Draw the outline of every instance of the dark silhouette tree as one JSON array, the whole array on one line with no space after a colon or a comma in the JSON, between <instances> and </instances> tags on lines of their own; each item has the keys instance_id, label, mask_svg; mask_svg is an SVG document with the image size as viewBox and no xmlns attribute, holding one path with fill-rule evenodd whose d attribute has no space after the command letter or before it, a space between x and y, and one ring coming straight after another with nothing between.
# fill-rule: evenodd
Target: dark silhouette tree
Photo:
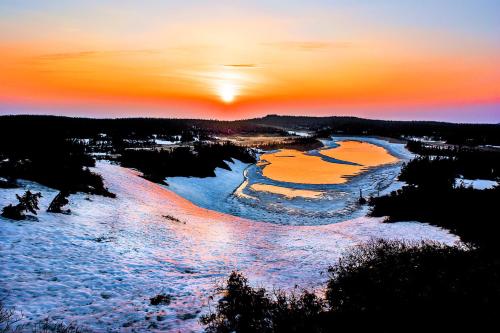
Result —
<instances>
[{"instance_id":1,"label":"dark silhouette tree","mask_svg":"<svg viewBox=\"0 0 500 333\"><path fill-rule=\"evenodd\" d=\"M186 142L190 142L194 141L194 136L192 132L190 131L184 131L181 136L181 142L185 143Z\"/></svg>"},{"instance_id":2,"label":"dark silhouette tree","mask_svg":"<svg viewBox=\"0 0 500 333\"><path fill-rule=\"evenodd\" d=\"M2 216L11 219L18 220L22 220L26 219L25 213L28 212L37 215L37 210L39 210L38 204L38 200L42 197L41 193L33 193L28 190L22 196L16 195L17 200L18 199L19 203L14 206L11 204L3 208L2 212Z\"/></svg>"},{"instance_id":3,"label":"dark silhouette tree","mask_svg":"<svg viewBox=\"0 0 500 333\"><path fill-rule=\"evenodd\" d=\"M61 213L68 214L71 212L69 208L64 210L62 208L69 203L68 196L71 194L67 191L60 191L52 201L49 206L47 210L47 212L56 213Z\"/></svg>"}]
</instances>

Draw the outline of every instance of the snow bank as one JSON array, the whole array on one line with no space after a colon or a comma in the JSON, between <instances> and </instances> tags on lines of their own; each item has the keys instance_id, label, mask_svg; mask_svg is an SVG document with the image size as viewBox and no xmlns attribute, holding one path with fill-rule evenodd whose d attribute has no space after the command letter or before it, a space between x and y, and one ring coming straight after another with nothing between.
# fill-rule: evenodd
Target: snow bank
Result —
<instances>
[{"instance_id":1,"label":"snow bank","mask_svg":"<svg viewBox=\"0 0 500 333\"><path fill-rule=\"evenodd\" d=\"M193 177L170 177L165 180L168 185L168 189L176 193L201 207L215 209L214 205L223 204L226 200L244 180L244 170L250 165L237 160L232 160L227 162L231 170L219 168L215 168L215 177L207 177L203 178Z\"/></svg>"},{"instance_id":2,"label":"snow bank","mask_svg":"<svg viewBox=\"0 0 500 333\"><path fill-rule=\"evenodd\" d=\"M155 139L155 144L160 145L175 145L180 143L180 141L171 141L167 140Z\"/></svg>"},{"instance_id":3,"label":"snow bank","mask_svg":"<svg viewBox=\"0 0 500 333\"><path fill-rule=\"evenodd\" d=\"M311 133L310 132L302 131L288 131L286 132L290 135L301 137L310 137L311 135Z\"/></svg>"},{"instance_id":4,"label":"snow bank","mask_svg":"<svg viewBox=\"0 0 500 333\"><path fill-rule=\"evenodd\" d=\"M471 179L460 178L456 178L455 181L455 186L460 186L471 187L478 190L490 189L496 187L494 186L498 186L498 182L497 181L478 179L471 180Z\"/></svg>"},{"instance_id":5,"label":"snow bank","mask_svg":"<svg viewBox=\"0 0 500 333\"><path fill-rule=\"evenodd\" d=\"M409 140L416 141L429 144L445 144L446 142L447 141L440 140L436 140L430 137L426 136L421 137L411 136L403 136L403 138Z\"/></svg>"}]
</instances>

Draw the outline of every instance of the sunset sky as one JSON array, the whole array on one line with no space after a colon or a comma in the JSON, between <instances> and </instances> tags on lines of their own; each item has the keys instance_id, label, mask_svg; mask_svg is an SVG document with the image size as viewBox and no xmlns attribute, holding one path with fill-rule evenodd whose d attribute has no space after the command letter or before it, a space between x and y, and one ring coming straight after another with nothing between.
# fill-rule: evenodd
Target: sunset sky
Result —
<instances>
[{"instance_id":1,"label":"sunset sky","mask_svg":"<svg viewBox=\"0 0 500 333\"><path fill-rule=\"evenodd\" d=\"M184 1L125 0L47 1L1 0L0 5L0 114L31 113L108 117L146 116L157 117L192 117L233 119L259 116L271 113L310 115L351 115L375 118L402 119L428 119L481 122L500 122L500 0L410 0L238 1Z\"/></svg>"}]
</instances>

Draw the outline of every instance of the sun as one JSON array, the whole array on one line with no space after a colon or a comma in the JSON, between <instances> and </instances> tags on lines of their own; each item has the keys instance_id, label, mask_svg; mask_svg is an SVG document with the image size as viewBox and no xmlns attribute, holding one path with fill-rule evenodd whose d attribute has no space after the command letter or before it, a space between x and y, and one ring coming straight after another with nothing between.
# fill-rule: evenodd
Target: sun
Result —
<instances>
[{"instance_id":1,"label":"sun","mask_svg":"<svg viewBox=\"0 0 500 333\"><path fill-rule=\"evenodd\" d=\"M235 99L237 93L237 89L235 85L229 82L223 82L218 88L217 92L220 98L223 102L228 104L233 102Z\"/></svg>"}]
</instances>

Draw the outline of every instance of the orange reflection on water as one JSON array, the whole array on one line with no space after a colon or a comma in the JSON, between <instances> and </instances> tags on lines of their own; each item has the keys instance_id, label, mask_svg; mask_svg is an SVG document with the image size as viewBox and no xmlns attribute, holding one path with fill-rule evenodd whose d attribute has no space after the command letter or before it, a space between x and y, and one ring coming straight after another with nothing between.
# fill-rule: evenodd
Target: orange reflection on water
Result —
<instances>
[{"instance_id":1,"label":"orange reflection on water","mask_svg":"<svg viewBox=\"0 0 500 333\"><path fill-rule=\"evenodd\" d=\"M388 152L388 151L382 147L365 142L355 141L340 141L338 147L322 150L321 153L326 156L363 165L365 167L370 167L397 162L399 160Z\"/></svg>"},{"instance_id":2,"label":"orange reflection on water","mask_svg":"<svg viewBox=\"0 0 500 333\"><path fill-rule=\"evenodd\" d=\"M267 192L275 194L283 195L287 198L294 198L299 197L311 199L317 199L321 197L324 193L320 191L307 190L295 189L278 186L266 184L257 183L251 185L252 190Z\"/></svg>"},{"instance_id":3,"label":"orange reflection on water","mask_svg":"<svg viewBox=\"0 0 500 333\"><path fill-rule=\"evenodd\" d=\"M369 143L354 141L340 141L338 147L320 151L323 155L342 160L356 163L360 165L353 165L338 163L325 162L321 157L309 155L305 152L289 149L285 149L278 152L263 154L261 157L261 165L263 168L263 175L268 178L278 181L307 184L341 184L347 182L348 178L356 175L371 167L395 162L399 159L389 154L384 148Z\"/></svg>"}]
</instances>

